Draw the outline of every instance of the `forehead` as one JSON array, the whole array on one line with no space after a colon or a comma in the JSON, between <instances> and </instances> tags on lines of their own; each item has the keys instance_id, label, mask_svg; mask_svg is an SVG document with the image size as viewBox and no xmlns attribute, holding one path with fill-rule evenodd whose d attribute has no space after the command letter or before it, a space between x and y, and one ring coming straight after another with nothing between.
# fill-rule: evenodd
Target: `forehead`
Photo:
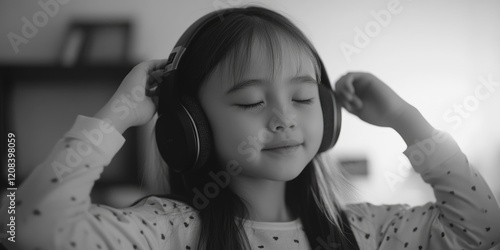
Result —
<instances>
[{"instance_id":1,"label":"forehead","mask_svg":"<svg viewBox=\"0 0 500 250\"><path fill-rule=\"evenodd\" d=\"M298 75L309 75L317 80L319 71L319 67L311 52L306 46L291 39L286 36L277 34L273 37L265 36L255 36L250 40L245 43L238 43L215 68L211 75L206 79L205 84L222 89L228 89L238 82L250 79L266 79L272 83L279 82Z\"/></svg>"}]
</instances>

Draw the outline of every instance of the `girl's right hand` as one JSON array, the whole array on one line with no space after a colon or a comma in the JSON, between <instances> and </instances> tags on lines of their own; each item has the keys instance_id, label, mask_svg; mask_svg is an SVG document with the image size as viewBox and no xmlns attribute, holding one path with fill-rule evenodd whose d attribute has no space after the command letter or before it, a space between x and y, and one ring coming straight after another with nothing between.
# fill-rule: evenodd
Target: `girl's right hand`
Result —
<instances>
[{"instance_id":1,"label":"girl's right hand","mask_svg":"<svg viewBox=\"0 0 500 250\"><path fill-rule=\"evenodd\" d=\"M142 62L134 67L123 80L119 87L109 101L96 113L94 117L108 122L116 128L122 134L128 127L143 125L150 121L155 113L157 100L153 100L145 94L145 90L160 83L163 75L163 70L167 63L167 58L160 60L154 60Z\"/></svg>"}]
</instances>

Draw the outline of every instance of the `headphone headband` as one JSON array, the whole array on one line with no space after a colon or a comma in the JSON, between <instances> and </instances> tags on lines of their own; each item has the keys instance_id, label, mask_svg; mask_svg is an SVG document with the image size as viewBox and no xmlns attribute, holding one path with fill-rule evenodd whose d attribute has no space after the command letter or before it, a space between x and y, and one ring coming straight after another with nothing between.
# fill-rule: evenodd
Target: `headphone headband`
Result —
<instances>
[{"instance_id":1,"label":"headphone headband","mask_svg":"<svg viewBox=\"0 0 500 250\"><path fill-rule=\"evenodd\" d=\"M184 52L189 46L194 37L210 23L217 18L220 13L218 12L213 12L207 14L196 21L183 33L181 37L177 42L174 48L170 54L165 69L165 73L167 73L177 69L179 63L182 56Z\"/></svg>"}]
</instances>

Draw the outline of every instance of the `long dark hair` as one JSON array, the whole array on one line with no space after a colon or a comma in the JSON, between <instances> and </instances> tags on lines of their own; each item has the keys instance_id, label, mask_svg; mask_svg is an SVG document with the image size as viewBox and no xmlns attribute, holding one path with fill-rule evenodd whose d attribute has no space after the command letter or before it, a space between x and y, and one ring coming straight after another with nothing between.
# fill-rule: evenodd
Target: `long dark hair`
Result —
<instances>
[{"instance_id":1,"label":"long dark hair","mask_svg":"<svg viewBox=\"0 0 500 250\"><path fill-rule=\"evenodd\" d=\"M303 49L309 54L315 63L317 79L321 79L317 54L311 43L303 33L283 15L261 7L252 6L244 8L235 8L220 10L219 14L220 20L204 30L195 37L183 56L182 62L179 66L178 70L182 85L181 91L186 95L197 96L200 87L218 65L230 66L230 71L236 79L242 74L249 57L253 39L261 39L271 52L270 59L274 61L282 59L278 52L280 44L279 35L284 36L294 44ZM181 201L198 209L201 223L201 228L198 249L217 250L244 250L248 245L248 240L243 232L243 223L248 214L246 207L241 198L234 193L228 188L221 188L219 194L208 202L208 206L197 208L193 203L196 194L193 190L204 190L205 185L214 181L208 173L220 171L224 166L216 159L216 154L212 154L202 170L195 173L179 174L168 169L168 175L170 191L168 195L160 196ZM337 198L333 194L333 190L324 182L328 182L327 173L322 165L313 159L296 178L286 183L286 203L293 215L300 218L310 245L312 249L322 248L321 242L329 241L334 249L347 249L340 216L342 210L338 205Z\"/></svg>"}]
</instances>

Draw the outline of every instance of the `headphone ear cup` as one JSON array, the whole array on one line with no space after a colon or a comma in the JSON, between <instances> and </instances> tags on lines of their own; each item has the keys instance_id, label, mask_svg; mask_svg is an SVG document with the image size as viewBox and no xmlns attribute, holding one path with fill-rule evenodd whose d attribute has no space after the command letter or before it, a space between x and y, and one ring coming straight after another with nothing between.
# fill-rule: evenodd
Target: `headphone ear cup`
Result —
<instances>
[{"instance_id":1,"label":"headphone ear cup","mask_svg":"<svg viewBox=\"0 0 500 250\"><path fill-rule=\"evenodd\" d=\"M319 84L318 87L320 101L322 110L324 125L323 137L318 153L322 153L332 148L336 143L340 134L341 124L341 107L335 92L323 84Z\"/></svg>"},{"instance_id":2,"label":"headphone ear cup","mask_svg":"<svg viewBox=\"0 0 500 250\"><path fill-rule=\"evenodd\" d=\"M200 104L196 98L189 96L183 96L181 99L182 104L189 114L193 121L195 125L196 130L197 140L199 147L198 159L190 171L195 171L201 168L208 160L212 152L213 146L213 138L210 125L208 119L205 114Z\"/></svg>"},{"instance_id":3,"label":"headphone ear cup","mask_svg":"<svg viewBox=\"0 0 500 250\"><path fill-rule=\"evenodd\" d=\"M211 132L208 121L198 101L194 97L182 96L180 102L170 102L171 107L157 119L155 130L158 148L162 157L169 167L171 169L178 173L186 173L194 171L198 169L205 164L210 155L212 147L212 139Z\"/></svg>"}]
</instances>

